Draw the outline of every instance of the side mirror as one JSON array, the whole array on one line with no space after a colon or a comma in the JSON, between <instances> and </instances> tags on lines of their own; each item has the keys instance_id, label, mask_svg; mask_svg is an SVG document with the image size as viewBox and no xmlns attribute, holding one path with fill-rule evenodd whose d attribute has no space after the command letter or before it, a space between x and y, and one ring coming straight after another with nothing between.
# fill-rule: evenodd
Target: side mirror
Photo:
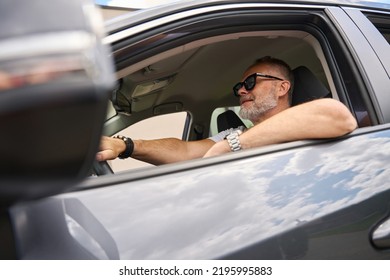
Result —
<instances>
[{"instance_id":1,"label":"side mirror","mask_svg":"<svg viewBox=\"0 0 390 280\"><path fill-rule=\"evenodd\" d=\"M0 2L0 91L0 205L8 204L18 200L35 198L59 193L88 175L95 157L101 135L109 96L115 82L113 63L108 48L101 43L103 32L103 25L93 1L87 0L36 0L30 1L14 0Z\"/></svg>"}]
</instances>

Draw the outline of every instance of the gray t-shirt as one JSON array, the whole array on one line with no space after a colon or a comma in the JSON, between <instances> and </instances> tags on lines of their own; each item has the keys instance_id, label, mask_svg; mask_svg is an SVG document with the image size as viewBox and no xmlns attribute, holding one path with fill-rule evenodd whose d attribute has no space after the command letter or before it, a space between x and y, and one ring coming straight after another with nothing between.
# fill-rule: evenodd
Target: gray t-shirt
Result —
<instances>
[{"instance_id":1,"label":"gray t-shirt","mask_svg":"<svg viewBox=\"0 0 390 280\"><path fill-rule=\"evenodd\" d=\"M236 128L233 128L222 131L215 135L208 138L209 139L213 140L214 142L218 142L223 141L226 137L228 135L234 131L241 130L241 131L245 131L247 129L243 126L240 126Z\"/></svg>"}]
</instances>

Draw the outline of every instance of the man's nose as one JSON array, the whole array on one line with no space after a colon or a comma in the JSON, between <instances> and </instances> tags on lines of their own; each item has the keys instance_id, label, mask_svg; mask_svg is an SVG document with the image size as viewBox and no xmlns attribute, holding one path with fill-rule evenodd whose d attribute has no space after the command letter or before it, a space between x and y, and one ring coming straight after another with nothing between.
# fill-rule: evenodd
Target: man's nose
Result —
<instances>
[{"instance_id":1,"label":"man's nose","mask_svg":"<svg viewBox=\"0 0 390 280\"><path fill-rule=\"evenodd\" d=\"M239 96L240 96L248 94L248 91L246 90L244 84L238 91Z\"/></svg>"}]
</instances>

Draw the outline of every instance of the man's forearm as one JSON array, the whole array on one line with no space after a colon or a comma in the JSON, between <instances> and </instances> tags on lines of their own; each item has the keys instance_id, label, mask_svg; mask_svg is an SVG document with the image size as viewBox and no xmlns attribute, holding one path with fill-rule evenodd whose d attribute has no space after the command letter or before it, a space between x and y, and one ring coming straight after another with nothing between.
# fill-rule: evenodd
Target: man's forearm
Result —
<instances>
[{"instance_id":1,"label":"man's forearm","mask_svg":"<svg viewBox=\"0 0 390 280\"><path fill-rule=\"evenodd\" d=\"M189 155L187 153L187 143L179 139L173 138L163 138L165 139L147 140L134 140L134 151L131 158L133 158L156 165L175 162L187 159L189 159Z\"/></svg>"},{"instance_id":2,"label":"man's forearm","mask_svg":"<svg viewBox=\"0 0 390 280\"><path fill-rule=\"evenodd\" d=\"M357 127L356 121L345 105L333 99L322 99L310 102L287 109L254 126L239 137L242 148L245 149L299 140L327 138L332 138L341 136L351 132ZM221 154L230 152L230 148L226 140L217 143L206 153L205 157L214 156Z\"/></svg>"},{"instance_id":3,"label":"man's forearm","mask_svg":"<svg viewBox=\"0 0 390 280\"><path fill-rule=\"evenodd\" d=\"M196 141L185 141L175 138L163 138L165 139L147 140L133 140L134 144L134 149L131 157L142 161L157 165L202 157L206 152L214 143L212 140L207 139ZM124 152L126 147L123 140L109 137L103 137L101 142L100 151L97 155L97 159L100 161L104 160L115 159L120 154Z\"/></svg>"},{"instance_id":4,"label":"man's forearm","mask_svg":"<svg viewBox=\"0 0 390 280\"><path fill-rule=\"evenodd\" d=\"M341 103L333 99L321 99L292 107L274 116L255 126L240 137L242 148L249 148L298 140L310 139L332 138L344 135L354 130L357 126L356 120L345 106Z\"/></svg>"}]
</instances>

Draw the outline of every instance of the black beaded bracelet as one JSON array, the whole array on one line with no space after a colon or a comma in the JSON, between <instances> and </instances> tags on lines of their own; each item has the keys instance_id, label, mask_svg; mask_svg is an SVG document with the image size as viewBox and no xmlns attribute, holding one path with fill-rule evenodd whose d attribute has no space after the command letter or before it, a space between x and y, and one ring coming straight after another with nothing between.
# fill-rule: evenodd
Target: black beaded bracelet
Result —
<instances>
[{"instance_id":1,"label":"black beaded bracelet","mask_svg":"<svg viewBox=\"0 0 390 280\"><path fill-rule=\"evenodd\" d=\"M116 138L123 140L125 142L126 148L124 152L119 154L118 157L118 158L123 159L125 159L131 156L133 152L134 148L134 143L131 138L119 135L117 135L113 137Z\"/></svg>"}]
</instances>

